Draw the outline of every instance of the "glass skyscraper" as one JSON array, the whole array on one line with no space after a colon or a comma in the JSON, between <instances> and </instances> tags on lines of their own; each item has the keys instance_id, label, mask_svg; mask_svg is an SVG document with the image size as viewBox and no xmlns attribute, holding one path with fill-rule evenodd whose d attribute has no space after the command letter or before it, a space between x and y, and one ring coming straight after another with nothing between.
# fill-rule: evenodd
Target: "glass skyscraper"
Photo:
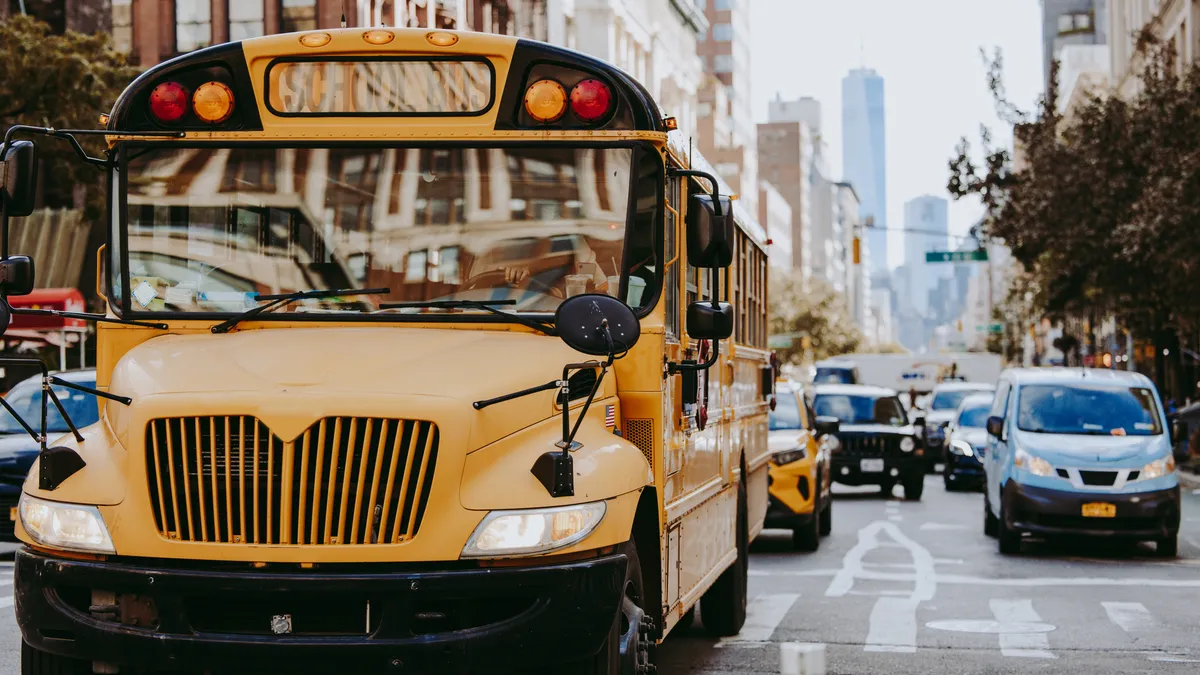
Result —
<instances>
[{"instance_id":1,"label":"glass skyscraper","mask_svg":"<svg viewBox=\"0 0 1200 675\"><path fill-rule=\"evenodd\" d=\"M886 206L886 171L884 100L884 80L872 69L854 69L842 80L843 172L845 179L853 185L860 199L859 217L861 222L873 217L874 229L866 229L866 242L869 252L871 278L878 285L888 279L887 231Z\"/></svg>"}]
</instances>

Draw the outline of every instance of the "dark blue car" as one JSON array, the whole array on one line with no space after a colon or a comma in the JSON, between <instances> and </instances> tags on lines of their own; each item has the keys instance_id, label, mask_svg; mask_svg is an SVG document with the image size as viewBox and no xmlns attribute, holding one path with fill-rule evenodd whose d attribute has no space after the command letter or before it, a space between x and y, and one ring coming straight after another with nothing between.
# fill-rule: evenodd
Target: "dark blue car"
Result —
<instances>
[{"instance_id":1,"label":"dark blue car","mask_svg":"<svg viewBox=\"0 0 1200 675\"><path fill-rule=\"evenodd\" d=\"M23 484L38 454L38 444L8 411L0 407L0 541L15 541L13 520L9 515L17 505ZM4 398L36 432L40 424L41 375L19 382ZM99 416L96 396L59 386L53 390L75 425L79 428L95 423ZM71 430L51 401L47 416L47 431L50 441ZM62 379L88 387L95 387L96 372L90 369L56 373Z\"/></svg>"},{"instance_id":2,"label":"dark blue car","mask_svg":"<svg viewBox=\"0 0 1200 675\"><path fill-rule=\"evenodd\" d=\"M968 395L962 400L946 430L946 440L945 467L943 473L945 488L950 491L960 488L982 488L985 475L982 461L986 451L987 439L986 423L995 397L990 393Z\"/></svg>"}]
</instances>

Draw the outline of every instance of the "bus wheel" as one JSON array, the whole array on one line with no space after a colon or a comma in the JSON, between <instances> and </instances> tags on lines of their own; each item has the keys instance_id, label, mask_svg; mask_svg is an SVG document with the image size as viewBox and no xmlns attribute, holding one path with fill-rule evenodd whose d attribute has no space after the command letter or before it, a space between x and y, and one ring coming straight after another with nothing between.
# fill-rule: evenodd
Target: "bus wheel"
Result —
<instances>
[{"instance_id":1,"label":"bus wheel","mask_svg":"<svg viewBox=\"0 0 1200 675\"><path fill-rule=\"evenodd\" d=\"M747 498L745 485L746 473L743 465L742 478L738 485L736 539L737 557L732 565L718 578L701 599L701 620L709 635L720 637L737 635L745 622L747 611L748 557Z\"/></svg>"},{"instance_id":2,"label":"bus wheel","mask_svg":"<svg viewBox=\"0 0 1200 675\"><path fill-rule=\"evenodd\" d=\"M21 657L21 675L90 675L92 671L91 663L67 658L37 650L22 640Z\"/></svg>"},{"instance_id":3,"label":"bus wheel","mask_svg":"<svg viewBox=\"0 0 1200 675\"><path fill-rule=\"evenodd\" d=\"M653 670L656 642L654 620L642 610L643 595L642 572L636 548L631 541L623 547L628 561L622 602L609 634L600 650L594 657L561 670L546 671L546 675L565 673L572 675L649 675Z\"/></svg>"}]
</instances>

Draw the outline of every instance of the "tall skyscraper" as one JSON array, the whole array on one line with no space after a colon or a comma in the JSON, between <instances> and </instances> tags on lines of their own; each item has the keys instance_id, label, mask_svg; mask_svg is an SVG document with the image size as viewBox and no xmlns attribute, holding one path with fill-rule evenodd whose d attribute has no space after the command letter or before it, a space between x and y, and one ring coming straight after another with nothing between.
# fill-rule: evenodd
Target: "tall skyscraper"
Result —
<instances>
[{"instance_id":1,"label":"tall skyscraper","mask_svg":"<svg viewBox=\"0 0 1200 675\"><path fill-rule=\"evenodd\" d=\"M866 242L870 252L871 276L880 286L886 285L888 274L886 199L886 167L884 97L884 80L872 69L855 69L842 80L843 173L846 180L853 184L861 201L859 212L860 221L872 218L875 229L866 229Z\"/></svg>"},{"instance_id":2,"label":"tall skyscraper","mask_svg":"<svg viewBox=\"0 0 1200 675\"><path fill-rule=\"evenodd\" d=\"M907 201L904 206L904 265L901 273L903 292L897 295L899 305L901 342L908 348L917 349L927 346L934 326L942 319L954 266L948 263L927 263L924 256L928 251L950 251L948 228L948 203L946 199L931 195L923 195Z\"/></svg>"},{"instance_id":3,"label":"tall skyscraper","mask_svg":"<svg viewBox=\"0 0 1200 675\"><path fill-rule=\"evenodd\" d=\"M1042 0L1043 20L1043 43L1044 77L1047 85L1049 80L1050 64L1059 57L1060 50L1067 45L1107 44L1108 35L1108 0Z\"/></svg>"}]
</instances>

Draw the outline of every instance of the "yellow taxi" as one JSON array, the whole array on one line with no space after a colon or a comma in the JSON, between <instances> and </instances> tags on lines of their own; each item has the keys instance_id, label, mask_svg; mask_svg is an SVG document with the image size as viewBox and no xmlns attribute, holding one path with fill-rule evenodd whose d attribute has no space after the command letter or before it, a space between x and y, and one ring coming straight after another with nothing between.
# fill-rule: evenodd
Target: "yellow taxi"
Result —
<instances>
[{"instance_id":1,"label":"yellow taxi","mask_svg":"<svg viewBox=\"0 0 1200 675\"><path fill-rule=\"evenodd\" d=\"M769 504L765 527L792 529L795 548L805 551L816 551L821 537L830 534L832 522L832 508L830 459L839 423L835 417L816 417L806 398L803 387L790 381L777 382L774 410L770 413L768 445L771 452L769 470Z\"/></svg>"}]
</instances>

